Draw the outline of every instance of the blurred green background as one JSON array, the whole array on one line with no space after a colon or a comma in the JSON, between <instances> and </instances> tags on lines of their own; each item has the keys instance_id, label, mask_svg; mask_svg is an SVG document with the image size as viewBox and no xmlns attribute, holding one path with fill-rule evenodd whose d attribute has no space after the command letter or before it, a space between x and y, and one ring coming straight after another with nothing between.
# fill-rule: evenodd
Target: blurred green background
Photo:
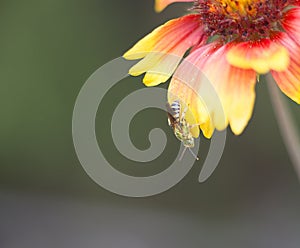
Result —
<instances>
[{"instance_id":1,"label":"blurred green background","mask_svg":"<svg viewBox=\"0 0 300 248\"><path fill-rule=\"evenodd\" d=\"M201 161L195 165L189 174L177 185L163 194L147 198L133 199L115 195L101 188L86 175L76 156L72 141L72 112L77 95L87 78L102 65L120 56L138 40L157 26L170 19L181 15L188 5L183 4L173 5L160 14L153 12L153 1L56 0L4 1L0 2L0 47L1 113L0 132L1 136L0 197L0 247L97 247L200 247L204 245L212 247L300 247L300 212L299 183L282 141L270 103L267 88L263 80L257 86L257 98L254 114L248 127L241 136L235 136L228 132L227 143L220 165L207 182L199 184L197 180L201 167ZM166 123L166 115L160 110L148 110L138 114L132 124L131 134L134 143L142 150L149 146L147 136L152 127L164 128L169 139L166 151L152 166L145 168L122 157L113 145L109 132L111 114L122 98L135 90L144 87L140 77L123 79L105 98L97 117L97 134L102 140L101 147L108 158L115 162L116 167L131 174L144 175L156 173L166 168L166 162L174 158L179 145ZM289 105L300 124L299 106L289 101ZM210 142L204 140L200 157L204 157Z\"/></svg>"}]
</instances>

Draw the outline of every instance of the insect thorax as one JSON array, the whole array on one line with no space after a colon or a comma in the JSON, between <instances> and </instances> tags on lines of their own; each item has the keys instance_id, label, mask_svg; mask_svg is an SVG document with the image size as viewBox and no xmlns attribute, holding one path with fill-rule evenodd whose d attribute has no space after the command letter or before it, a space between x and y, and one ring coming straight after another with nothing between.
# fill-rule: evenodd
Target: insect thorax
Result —
<instances>
[{"instance_id":1,"label":"insect thorax","mask_svg":"<svg viewBox=\"0 0 300 248\"><path fill-rule=\"evenodd\" d=\"M180 126L175 126L174 131L175 136L182 142L184 146L189 147L194 147L194 139L190 131L190 127L184 122L183 124L182 122Z\"/></svg>"}]
</instances>

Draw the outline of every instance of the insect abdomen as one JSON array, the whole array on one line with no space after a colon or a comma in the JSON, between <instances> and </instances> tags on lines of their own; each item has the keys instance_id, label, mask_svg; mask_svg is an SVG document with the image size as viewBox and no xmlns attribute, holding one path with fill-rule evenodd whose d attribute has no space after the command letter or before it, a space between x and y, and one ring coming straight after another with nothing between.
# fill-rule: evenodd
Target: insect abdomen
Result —
<instances>
[{"instance_id":1,"label":"insect abdomen","mask_svg":"<svg viewBox=\"0 0 300 248\"><path fill-rule=\"evenodd\" d=\"M176 118L177 122L180 118L180 108L181 108L180 104L178 100L174 101L171 105L171 108L173 112L173 116L175 120Z\"/></svg>"}]
</instances>

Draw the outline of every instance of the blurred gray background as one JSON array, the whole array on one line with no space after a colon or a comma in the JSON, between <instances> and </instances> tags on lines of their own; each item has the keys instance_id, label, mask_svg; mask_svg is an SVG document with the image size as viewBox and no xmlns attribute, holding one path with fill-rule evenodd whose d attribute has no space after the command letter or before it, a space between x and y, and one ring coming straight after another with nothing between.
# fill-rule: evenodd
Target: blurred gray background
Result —
<instances>
[{"instance_id":1,"label":"blurred gray background","mask_svg":"<svg viewBox=\"0 0 300 248\"><path fill-rule=\"evenodd\" d=\"M197 181L203 160L198 161L186 178L168 192L148 198L134 199L115 195L101 188L88 177L78 161L73 147L71 129L72 111L77 95L87 78L100 66L121 55L138 40L157 26L170 19L181 15L188 5L184 4L173 5L160 15L153 12L153 0L138 1L66 0L31 0L27 1L1 0L0 5L0 71L1 89L0 106L1 110L0 133L1 151L0 180L0 248L95 247L107 248L180 247L300 247L300 196L299 183L284 146L271 107L266 85L263 80L257 85L257 99L253 118L242 136L235 136L228 132L227 143L220 165L209 180L201 185ZM97 136L103 141L99 144L108 159L120 170L133 175L151 175L165 169L170 161L175 158L179 145L168 126L165 113L158 110L144 110L133 120L130 132L134 144L141 149L146 149L149 145L147 138L150 130L156 126L164 129L168 137L167 150L149 167L128 160L118 153L109 134L111 117L114 109L124 96L137 89L144 87L139 77L124 79L106 95L97 116ZM203 138L199 156L204 159L210 143ZM299 106L289 101L289 105L300 124Z\"/></svg>"}]
</instances>

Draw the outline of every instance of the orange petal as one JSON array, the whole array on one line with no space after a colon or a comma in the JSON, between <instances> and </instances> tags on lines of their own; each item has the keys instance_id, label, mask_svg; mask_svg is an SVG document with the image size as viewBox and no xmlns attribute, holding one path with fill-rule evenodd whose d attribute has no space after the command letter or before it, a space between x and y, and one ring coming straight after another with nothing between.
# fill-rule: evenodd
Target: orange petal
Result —
<instances>
[{"instance_id":1,"label":"orange petal","mask_svg":"<svg viewBox=\"0 0 300 248\"><path fill-rule=\"evenodd\" d=\"M212 123L210 112L211 111L207 108L208 104L207 103L209 99L204 99L202 90L200 95L199 93L201 85L201 81L206 81L205 75L201 71L197 66L201 67L200 62L204 63L207 59L207 55L210 54L214 44L209 44L195 51L201 51L198 56L196 52L189 55L180 65L176 71L170 83L168 91L168 100L171 104L175 100L179 100L189 107L189 111L190 115L186 117L188 123L193 124L200 124L200 128L201 128L205 137L210 138L212 135L215 127ZM194 131L193 136L198 138L199 134L199 128L198 131ZM208 87L213 93L216 91ZM208 94L207 94L208 97L214 94ZM210 86L210 84L206 84L206 85Z\"/></svg>"},{"instance_id":2,"label":"orange petal","mask_svg":"<svg viewBox=\"0 0 300 248\"><path fill-rule=\"evenodd\" d=\"M148 86L154 86L160 83L167 81L173 73L187 50L194 45L200 43L203 39L203 34L202 27L199 20L199 15L189 15L176 19L170 21L158 28L141 40L127 52L124 54L124 58L129 60L133 59L144 58L130 69L129 74L137 76L146 72L143 82Z\"/></svg>"},{"instance_id":3,"label":"orange petal","mask_svg":"<svg viewBox=\"0 0 300 248\"><path fill-rule=\"evenodd\" d=\"M287 11L284 16L283 20L281 23L282 26L289 35L299 44L300 44L300 7L296 7Z\"/></svg>"},{"instance_id":4,"label":"orange petal","mask_svg":"<svg viewBox=\"0 0 300 248\"><path fill-rule=\"evenodd\" d=\"M139 59L145 57L149 53L153 51L158 52L167 51L170 47L174 46L174 40L173 42L174 37L179 36L179 35L183 36L187 33L185 32L195 29L199 26L199 15L188 15L175 19L169 21L155 29L149 34L136 43L133 47L126 52L123 56L125 59L132 60Z\"/></svg>"},{"instance_id":5,"label":"orange petal","mask_svg":"<svg viewBox=\"0 0 300 248\"><path fill-rule=\"evenodd\" d=\"M262 39L258 41L243 42L235 44L230 48L226 56L229 63L234 66L239 68L246 69L252 69L260 74L264 74L272 70L281 71L285 70L288 66L289 62L289 54L286 48L278 43L274 42L270 39Z\"/></svg>"},{"instance_id":6,"label":"orange petal","mask_svg":"<svg viewBox=\"0 0 300 248\"><path fill-rule=\"evenodd\" d=\"M300 56L300 49L299 45L292 40L288 35L284 34L282 34L279 38L278 36L278 41L287 48L290 54L290 62L289 66L285 71L279 72L275 71L271 71L272 74L279 87L282 91L284 93L293 100L299 104L300 104L300 64L299 60Z\"/></svg>"},{"instance_id":7,"label":"orange petal","mask_svg":"<svg viewBox=\"0 0 300 248\"><path fill-rule=\"evenodd\" d=\"M177 2L193 2L193 0L155 0L155 9L157 12L161 12L164 9L169 5L172 3Z\"/></svg>"},{"instance_id":8,"label":"orange petal","mask_svg":"<svg viewBox=\"0 0 300 248\"><path fill-rule=\"evenodd\" d=\"M186 58L178 68L171 81L169 89L169 101L177 97L182 101L189 105L195 119L196 123L201 123L200 127L206 137L210 138L215 128L219 130L225 129L229 123L233 132L238 135L243 131L251 117L255 100L255 91L256 73L252 70L246 70L234 67L227 62L226 55L228 48L227 46L218 47L212 43L196 50Z\"/></svg>"}]
</instances>

